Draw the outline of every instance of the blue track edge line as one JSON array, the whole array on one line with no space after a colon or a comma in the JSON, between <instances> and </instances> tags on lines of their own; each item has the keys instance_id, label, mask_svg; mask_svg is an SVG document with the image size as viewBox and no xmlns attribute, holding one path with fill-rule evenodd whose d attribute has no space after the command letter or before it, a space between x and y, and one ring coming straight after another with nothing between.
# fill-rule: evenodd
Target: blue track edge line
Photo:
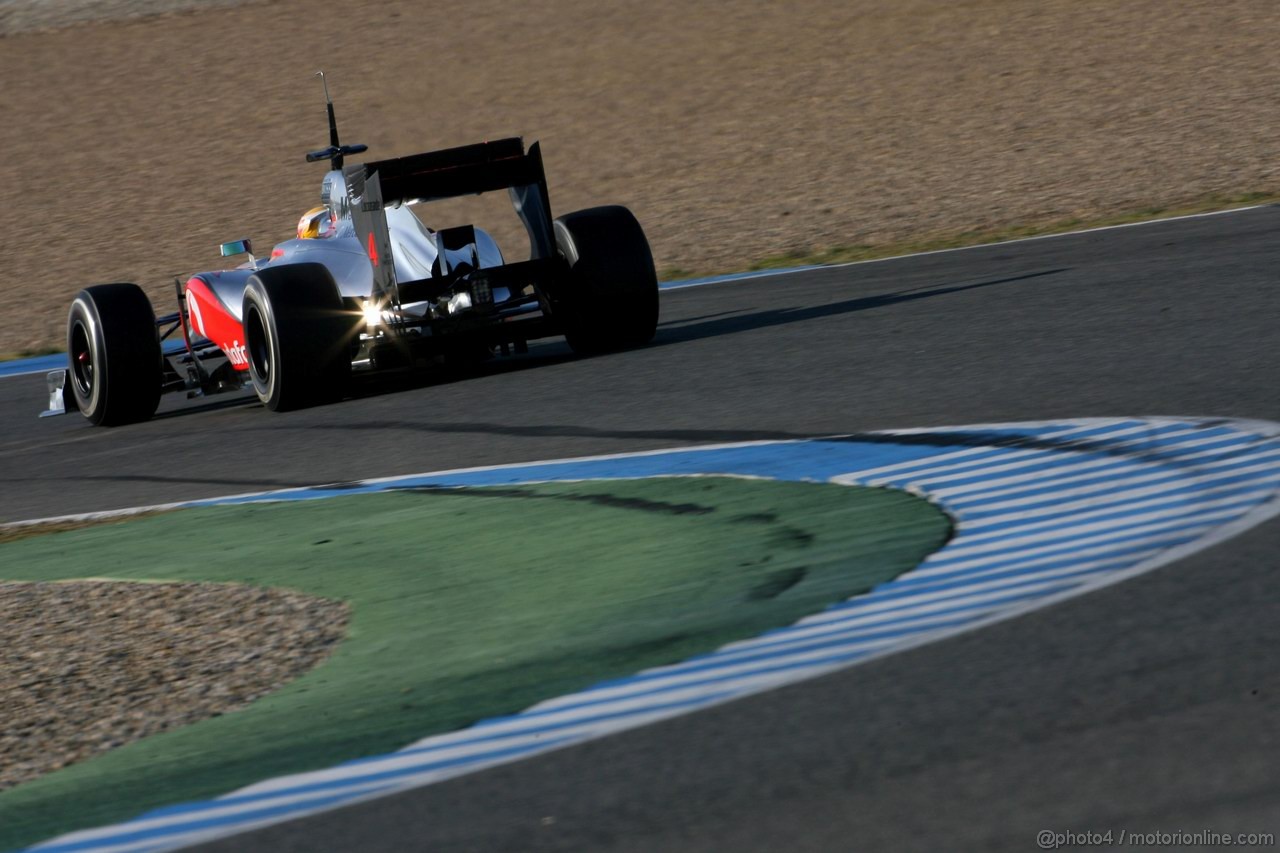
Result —
<instances>
[{"instance_id":1,"label":"blue track edge line","mask_svg":"<svg viewBox=\"0 0 1280 853\"><path fill-rule=\"evenodd\" d=\"M67 367L67 357L65 353L57 353L50 355L0 362L0 378L41 373Z\"/></svg>"},{"instance_id":2,"label":"blue track edge line","mask_svg":"<svg viewBox=\"0 0 1280 853\"><path fill-rule=\"evenodd\" d=\"M778 269L761 270L663 282L658 285L660 290L674 290L692 287L787 274L820 268L817 264ZM0 361L0 379L16 376L28 375L51 371L66 366L66 353L56 353L50 355L18 359L7 361Z\"/></svg>"},{"instance_id":3,"label":"blue track edge line","mask_svg":"<svg viewBox=\"0 0 1280 853\"><path fill-rule=\"evenodd\" d=\"M658 285L660 290L673 290L691 287L783 275L823 268L823 265L803 265L792 267L741 272L663 282Z\"/></svg>"},{"instance_id":4,"label":"blue track edge line","mask_svg":"<svg viewBox=\"0 0 1280 853\"><path fill-rule=\"evenodd\" d=\"M660 282L659 290L669 290L787 274L817 269L846 267L870 263L878 263L976 249L987 249L1004 245L1058 238L1221 215L1240 213L1278 205L1272 202L1264 203L1201 213L1157 218L1135 222L1081 229L942 249L908 253L858 261L829 264L818 264L734 273L664 282ZM55 369L60 366L65 353L59 353L54 355L0 362L0 379ZM52 367L40 366L46 359L59 359Z\"/></svg>"}]
</instances>

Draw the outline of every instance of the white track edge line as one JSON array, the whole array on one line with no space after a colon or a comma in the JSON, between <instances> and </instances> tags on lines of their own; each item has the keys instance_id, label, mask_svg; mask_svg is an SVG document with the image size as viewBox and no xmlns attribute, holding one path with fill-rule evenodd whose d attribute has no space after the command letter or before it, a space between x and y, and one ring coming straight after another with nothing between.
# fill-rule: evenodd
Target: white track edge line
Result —
<instances>
[{"instance_id":1,"label":"white track edge line","mask_svg":"<svg viewBox=\"0 0 1280 853\"><path fill-rule=\"evenodd\" d=\"M964 430L1060 427L1064 424L1094 424L1100 427L1128 419L1164 423L1188 422L1237 427L1267 437L1280 436L1280 424L1264 420L1214 416L1134 415L1130 416L1068 418L1045 420L995 422L969 425L959 428L916 427L829 434L793 439L772 439L704 444L553 459L518 461L344 481L351 484L370 485L416 478L439 477L526 467L561 465L713 450L722 450L780 444L797 444L851 439L866 435L888 436ZM186 500L101 511L42 517L0 523L0 530L49 523L95 521L146 513L188 508L198 504L259 498L280 494L322 489L331 482Z\"/></svg>"},{"instance_id":2,"label":"white track edge line","mask_svg":"<svg viewBox=\"0 0 1280 853\"><path fill-rule=\"evenodd\" d=\"M1275 201L1219 210L1150 219L1138 221L1015 238L971 245L916 252L879 258L852 261L826 265L819 264L800 266L793 269L744 271L708 277L710 280L681 284L679 280L660 284L661 291L666 292L755 279L786 276L804 272L811 272L887 262L994 247L1150 225L1232 214L1276 206ZM24 370L0 375L0 380L48 372L48 368Z\"/></svg>"},{"instance_id":3,"label":"white track edge line","mask_svg":"<svg viewBox=\"0 0 1280 853\"><path fill-rule=\"evenodd\" d=\"M1276 202L1264 202L1240 207L1142 220L1134 222L1107 225L1014 238L970 245L923 251L825 265L817 264L773 271L772 276L780 277L806 272L812 272L881 263L1037 241L1152 225L1219 216L1278 206ZM698 281L687 285L673 282L663 289L669 291L735 282L748 278L754 279L768 277L771 271L759 270L740 273L728 273L707 281Z\"/></svg>"}]
</instances>

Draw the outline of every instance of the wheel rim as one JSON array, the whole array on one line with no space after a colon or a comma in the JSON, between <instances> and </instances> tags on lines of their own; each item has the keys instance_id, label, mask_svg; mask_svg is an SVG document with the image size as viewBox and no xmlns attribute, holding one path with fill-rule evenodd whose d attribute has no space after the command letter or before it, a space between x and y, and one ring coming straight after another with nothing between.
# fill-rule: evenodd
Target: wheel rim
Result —
<instances>
[{"instance_id":1,"label":"wheel rim","mask_svg":"<svg viewBox=\"0 0 1280 853\"><path fill-rule=\"evenodd\" d=\"M70 363L72 377L76 391L82 398L87 399L91 398L95 379L95 366L88 332L83 323L77 322L74 326L71 337L70 352Z\"/></svg>"},{"instance_id":2,"label":"wheel rim","mask_svg":"<svg viewBox=\"0 0 1280 853\"><path fill-rule=\"evenodd\" d=\"M245 319L246 349L249 357L252 376L265 387L270 380L271 365L270 346L261 314L255 307L250 306Z\"/></svg>"}]
</instances>

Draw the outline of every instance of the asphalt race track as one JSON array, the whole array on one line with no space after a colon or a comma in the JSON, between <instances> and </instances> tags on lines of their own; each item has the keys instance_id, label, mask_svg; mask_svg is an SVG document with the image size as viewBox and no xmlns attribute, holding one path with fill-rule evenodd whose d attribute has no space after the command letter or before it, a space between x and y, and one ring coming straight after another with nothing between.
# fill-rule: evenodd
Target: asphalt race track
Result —
<instances>
[{"instance_id":1,"label":"asphalt race track","mask_svg":"<svg viewBox=\"0 0 1280 853\"><path fill-rule=\"evenodd\" d=\"M1279 207L665 292L659 338L646 350L585 360L572 360L561 343L533 347L528 357L484 368L476 377L384 391L338 405L275 416L243 397L174 403L149 424L114 430L92 430L77 416L37 421L44 394L40 375L0 380L0 521L438 469L709 443L912 427L1118 415L1216 415L1280 421ZM1275 576L1280 519L1234 539L1147 575L1015 620L826 677L538 758L207 845L209 850L636 850L1035 849L1037 831L1280 832L1280 583Z\"/></svg>"}]
</instances>

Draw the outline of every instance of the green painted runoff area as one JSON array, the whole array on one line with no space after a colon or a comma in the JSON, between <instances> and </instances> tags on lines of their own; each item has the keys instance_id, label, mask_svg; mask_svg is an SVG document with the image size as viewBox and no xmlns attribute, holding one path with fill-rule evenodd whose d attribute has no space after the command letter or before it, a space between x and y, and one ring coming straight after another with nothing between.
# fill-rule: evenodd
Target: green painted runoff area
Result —
<instances>
[{"instance_id":1,"label":"green painted runoff area","mask_svg":"<svg viewBox=\"0 0 1280 853\"><path fill-rule=\"evenodd\" d=\"M45 581L84 578L230 582L289 588L351 603L349 635L324 664L246 708L133 743L0 793L0 850L30 844L66 831L120 821L160 805L215 796L260 780L392 751L424 736L453 730L652 666L673 663L786 624L910 570L950 537L950 521L938 508L900 491L725 477L699 477L397 491L308 501L200 508L23 539L0 545L0 578Z\"/></svg>"}]
</instances>

